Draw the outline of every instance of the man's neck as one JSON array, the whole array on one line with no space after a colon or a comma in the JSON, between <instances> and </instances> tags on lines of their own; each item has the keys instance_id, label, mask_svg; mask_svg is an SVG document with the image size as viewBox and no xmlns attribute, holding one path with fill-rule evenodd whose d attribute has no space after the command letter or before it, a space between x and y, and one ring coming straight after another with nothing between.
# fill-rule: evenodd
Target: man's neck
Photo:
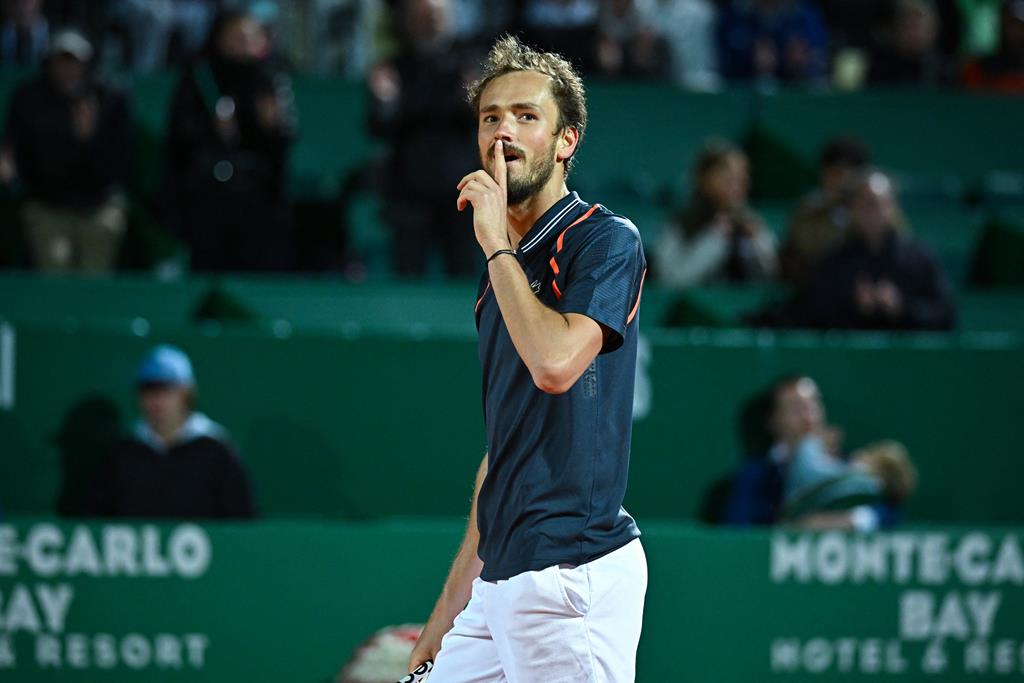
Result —
<instances>
[{"instance_id":1,"label":"man's neck","mask_svg":"<svg viewBox=\"0 0 1024 683\"><path fill-rule=\"evenodd\" d=\"M542 190L518 204L508 206L509 239L512 249L517 248L521 240L543 214L557 202L569 193L563 178L553 179Z\"/></svg>"},{"instance_id":2,"label":"man's neck","mask_svg":"<svg viewBox=\"0 0 1024 683\"><path fill-rule=\"evenodd\" d=\"M190 415L186 415L185 417L170 424L160 425L150 425L152 430L160 439L163 444L167 447L173 446L179 439L182 430L187 422Z\"/></svg>"}]
</instances>

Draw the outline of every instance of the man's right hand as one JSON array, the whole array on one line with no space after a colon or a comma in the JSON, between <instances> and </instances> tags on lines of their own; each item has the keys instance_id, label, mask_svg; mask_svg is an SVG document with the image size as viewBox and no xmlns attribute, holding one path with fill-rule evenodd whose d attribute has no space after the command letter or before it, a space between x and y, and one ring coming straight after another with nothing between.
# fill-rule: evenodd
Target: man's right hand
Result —
<instances>
[{"instance_id":1,"label":"man's right hand","mask_svg":"<svg viewBox=\"0 0 1024 683\"><path fill-rule=\"evenodd\" d=\"M442 623L444 619L436 618L432 615L418 639L410 656L407 671L413 671L427 660L434 661L440 649L443 637L453 626L452 622Z\"/></svg>"}]
</instances>

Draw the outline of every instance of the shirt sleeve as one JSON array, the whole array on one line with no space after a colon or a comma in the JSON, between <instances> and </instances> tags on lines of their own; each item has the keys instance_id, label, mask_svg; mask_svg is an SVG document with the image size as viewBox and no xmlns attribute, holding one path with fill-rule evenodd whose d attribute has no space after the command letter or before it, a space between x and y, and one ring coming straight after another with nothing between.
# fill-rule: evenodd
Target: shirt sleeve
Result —
<instances>
[{"instance_id":1,"label":"shirt sleeve","mask_svg":"<svg viewBox=\"0 0 1024 683\"><path fill-rule=\"evenodd\" d=\"M646 266L639 234L631 223L622 219L617 219L591 229L567 259L557 254L554 260L561 261L556 286L561 295L555 307L560 313L579 313L591 318L610 331L600 353L617 350L623 343L628 325L633 321L638 307Z\"/></svg>"}]
</instances>

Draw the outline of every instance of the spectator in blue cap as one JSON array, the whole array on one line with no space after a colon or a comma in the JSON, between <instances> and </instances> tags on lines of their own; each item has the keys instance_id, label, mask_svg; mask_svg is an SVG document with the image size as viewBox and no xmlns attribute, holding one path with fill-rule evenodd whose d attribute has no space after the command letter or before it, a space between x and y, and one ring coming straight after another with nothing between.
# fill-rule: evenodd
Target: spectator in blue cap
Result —
<instances>
[{"instance_id":1,"label":"spectator in blue cap","mask_svg":"<svg viewBox=\"0 0 1024 683\"><path fill-rule=\"evenodd\" d=\"M174 346L162 345L154 348L145 356L135 376L142 417L131 432L113 448L105 470L97 480L92 505L94 514L109 517L183 518L249 518L256 515L247 475L226 430L196 409L196 383L191 361L184 352Z\"/></svg>"}]
</instances>

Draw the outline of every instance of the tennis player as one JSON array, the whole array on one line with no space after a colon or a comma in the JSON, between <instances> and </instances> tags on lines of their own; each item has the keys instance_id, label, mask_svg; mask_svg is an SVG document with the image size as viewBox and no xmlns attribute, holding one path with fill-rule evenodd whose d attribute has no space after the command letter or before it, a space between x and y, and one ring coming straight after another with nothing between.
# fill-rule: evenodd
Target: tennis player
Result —
<instances>
[{"instance_id":1,"label":"tennis player","mask_svg":"<svg viewBox=\"0 0 1024 683\"><path fill-rule=\"evenodd\" d=\"M598 204L588 204L566 187L566 176L584 134L587 118L583 84L568 62L556 54L536 52L508 36L498 41L486 60L481 78L469 88L469 101L478 114L478 142L483 168L464 177L458 186L457 209L472 210L475 236L488 262L476 305L488 451L478 471L467 532L436 605L410 659L410 670L434 658L430 683L510 682L514 683L633 682L647 580L646 561L635 522L622 507L627 478L638 332L637 314L645 271L641 242L635 225Z\"/></svg>"}]
</instances>

